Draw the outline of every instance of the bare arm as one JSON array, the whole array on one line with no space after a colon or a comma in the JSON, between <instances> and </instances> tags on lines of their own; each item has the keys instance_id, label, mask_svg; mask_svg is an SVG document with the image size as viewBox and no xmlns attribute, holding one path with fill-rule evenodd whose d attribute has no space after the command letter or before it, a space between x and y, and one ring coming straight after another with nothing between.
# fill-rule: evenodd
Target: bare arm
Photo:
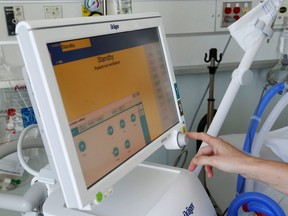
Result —
<instances>
[{"instance_id":1,"label":"bare arm","mask_svg":"<svg viewBox=\"0 0 288 216\"><path fill-rule=\"evenodd\" d=\"M214 137L204 133L200 133L188 132L187 137L194 139L201 140L208 144L208 146L201 148L196 155L192 160L188 169L192 171L199 165L205 166L205 170L209 178L213 176L213 167L221 170L225 172L236 173L240 174L244 177L260 181L270 186L283 193L288 194L288 164L283 162L270 161L257 158L248 155L239 150L233 146L229 143L219 138Z\"/></svg>"}]
</instances>

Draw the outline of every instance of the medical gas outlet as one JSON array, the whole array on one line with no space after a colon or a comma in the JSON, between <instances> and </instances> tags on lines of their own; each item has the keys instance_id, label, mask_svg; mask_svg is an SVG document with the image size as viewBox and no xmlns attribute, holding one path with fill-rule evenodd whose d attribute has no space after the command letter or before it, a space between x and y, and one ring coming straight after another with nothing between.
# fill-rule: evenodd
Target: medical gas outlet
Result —
<instances>
[{"instance_id":1,"label":"medical gas outlet","mask_svg":"<svg viewBox=\"0 0 288 216\"><path fill-rule=\"evenodd\" d=\"M222 20L221 27L227 27L239 19L252 9L252 2L223 2L222 13Z\"/></svg>"},{"instance_id":2,"label":"medical gas outlet","mask_svg":"<svg viewBox=\"0 0 288 216\"><path fill-rule=\"evenodd\" d=\"M260 0L217 0L216 7L216 13L215 18L216 16L215 25L215 31L218 32L223 32L228 31L227 27L235 22L241 18L255 7L260 4Z\"/></svg>"}]
</instances>

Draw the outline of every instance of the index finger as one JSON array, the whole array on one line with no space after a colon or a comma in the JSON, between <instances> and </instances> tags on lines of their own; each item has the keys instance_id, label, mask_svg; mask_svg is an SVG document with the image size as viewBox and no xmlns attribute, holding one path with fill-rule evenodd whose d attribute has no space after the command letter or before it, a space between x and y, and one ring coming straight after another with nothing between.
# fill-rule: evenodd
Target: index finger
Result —
<instances>
[{"instance_id":1,"label":"index finger","mask_svg":"<svg viewBox=\"0 0 288 216\"><path fill-rule=\"evenodd\" d=\"M194 132L189 132L185 134L187 135L186 136L189 138L191 138L197 140L201 140L208 144L208 145L213 146L213 140L216 138L206 133L200 132L202 133Z\"/></svg>"}]
</instances>

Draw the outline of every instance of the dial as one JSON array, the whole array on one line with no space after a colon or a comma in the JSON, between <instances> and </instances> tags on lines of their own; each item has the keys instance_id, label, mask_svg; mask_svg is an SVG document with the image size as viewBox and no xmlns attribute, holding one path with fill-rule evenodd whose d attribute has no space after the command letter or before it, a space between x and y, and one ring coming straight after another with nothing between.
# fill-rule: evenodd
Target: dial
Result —
<instances>
[{"instance_id":1,"label":"dial","mask_svg":"<svg viewBox=\"0 0 288 216\"><path fill-rule=\"evenodd\" d=\"M91 12L96 12L100 11L102 3L102 1L100 0L85 0L84 4L87 9Z\"/></svg>"}]
</instances>

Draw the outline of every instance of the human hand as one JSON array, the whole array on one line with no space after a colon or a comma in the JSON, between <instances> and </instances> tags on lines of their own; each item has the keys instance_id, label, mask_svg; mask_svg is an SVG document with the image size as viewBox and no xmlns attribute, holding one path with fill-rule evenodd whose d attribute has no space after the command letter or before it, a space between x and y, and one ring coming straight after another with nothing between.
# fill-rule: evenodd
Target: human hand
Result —
<instances>
[{"instance_id":1,"label":"human hand","mask_svg":"<svg viewBox=\"0 0 288 216\"><path fill-rule=\"evenodd\" d=\"M229 143L220 138L214 137L204 133L189 132L185 135L189 138L197 140L201 140L208 144L207 146L200 148L195 156L192 160L187 170L193 171L197 166L197 165L201 165L205 166L205 170L208 177L212 177L214 173L213 172L213 167L214 167L223 171L233 173L242 173L242 165L251 157L239 150Z\"/></svg>"}]
</instances>

